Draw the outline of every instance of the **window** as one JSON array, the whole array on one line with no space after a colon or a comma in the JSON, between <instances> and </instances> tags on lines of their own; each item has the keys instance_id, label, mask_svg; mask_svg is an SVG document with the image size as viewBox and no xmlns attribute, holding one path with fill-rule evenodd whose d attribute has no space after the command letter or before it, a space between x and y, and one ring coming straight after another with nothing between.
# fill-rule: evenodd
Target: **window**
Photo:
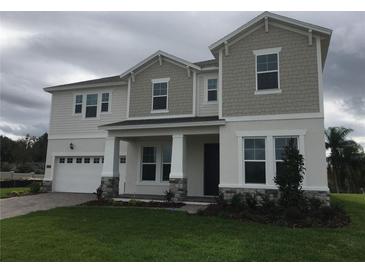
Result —
<instances>
[{"instance_id":1,"label":"window","mask_svg":"<svg viewBox=\"0 0 365 274\"><path fill-rule=\"evenodd\" d=\"M289 145L290 141L293 141L296 148L297 147L298 149L298 138L295 136L291 136L287 137L275 137L275 163L276 173L278 174L281 170L283 160L284 150L285 152L285 147Z\"/></svg>"},{"instance_id":2,"label":"window","mask_svg":"<svg viewBox=\"0 0 365 274\"><path fill-rule=\"evenodd\" d=\"M90 158L86 157L88 158L84 158L84 163L87 164L85 163L90 163Z\"/></svg>"},{"instance_id":3,"label":"window","mask_svg":"<svg viewBox=\"0 0 365 274\"><path fill-rule=\"evenodd\" d=\"M153 82L153 94L152 110L167 110L167 100L168 86L168 82L166 81L164 82Z\"/></svg>"},{"instance_id":4,"label":"window","mask_svg":"<svg viewBox=\"0 0 365 274\"><path fill-rule=\"evenodd\" d=\"M164 145L162 148L162 181L169 181L169 177L171 168L171 145Z\"/></svg>"},{"instance_id":5,"label":"window","mask_svg":"<svg viewBox=\"0 0 365 274\"><path fill-rule=\"evenodd\" d=\"M101 112L109 112L109 93L102 93L101 109Z\"/></svg>"},{"instance_id":6,"label":"window","mask_svg":"<svg viewBox=\"0 0 365 274\"><path fill-rule=\"evenodd\" d=\"M81 95L76 95L75 98L75 102L74 113L77 114L81 114L82 112L82 106L83 96Z\"/></svg>"},{"instance_id":7,"label":"window","mask_svg":"<svg viewBox=\"0 0 365 274\"><path fill-rule=\"evenodd\" d=\"M208 79L207 88L207 101L209 102L213 102L217 101L217 79Z\"/></svg>"},{"instance_id":8,"label":"window","mask_svg":"<svg viewBox=\"0 0 365 274\"><path fill-rule=\"evenodd\" d=\"M60 159L59 157L59 163L65 163L65 158L61 157Z\"/></svg>"},{"instance_id":9,"label":"window","mask_svg":"<svg viewBox=\"0 0 365 274\"><path fill-rule=\"evenodd\" d=\"M126 162L126 156L122 155L124 156L120 156L120 162L121 164L125 164Z\"/></svg>"},{"instance_id":10,"label":"window","mask_svg":"<svg viewBox=\"0 0 365 274\"><path fill-rule=\"evenodd\" d=\"M101 162L104 163L104 157L101 157Z\"/></svg>"},{"instance_id":11,"label":"window","mask_svg":"<svg viewBox=\"0 0 365 274\"><path fill-rule=\"evenodd\" d=\"M156 177L156 147L143 147L142 156L142 181L155 181Z\"/></svg>"},{"instance_id":12,"label":"window","mask_svg":"<svg viewBox=\"0 0 365 274\"><path fill-rule=\"evenodd\" d=\"M98 94L88 94L86 98L86 110L85 117L88 118L97 117L97 110Z\"/></svg>"},{"instance_id":13,"label":"window","mask_svg":"<svg viewBox=\"0 0 365 274\"><path fill-rule=\"evenodd\" d=\"M67 158L67 163L73 163L73 158Z\"/></svg>"},{"instance_id":14,"label":"window","mask_svg":"<svg viewBox=\"0 0 365 274\"><path fill-rule=\"evenodd\" d=\"M99 164L100 162L100 158L96 157L94 158L93 159L93 163L95 164Z\"/></svg>"},{"instance_id":15,"label":"window","mask_svg":"<svg viewBox=\"0 0 365 274\"><path fill-rule=\"evenodd\" d=\"M76 163L82 163L82 159L83 158L80 157L76 158Z\"/></svg>"},{"instance_id":16,"label":"window","mask_svg":"<svg viewBox=\"0 0 365 274\"><path fill-rule=\"evenodd\" d=\"M272 54L260 55L256 56L257 80L257 90L274 89L278 89L279 87L279 81L278 76L279 78L278 61L278 53L274 53Z\"/></svg>"},{"instance_id":17,"label":"window","mask_svg":"<svg viewBox=\"0 0 365 274\"><path fill-rule=\"evenodd\" d=\"M251 183L260 184L266 184L266 173L265 150L265 138L259 137L254 138L244 138L244 165L245 183L247 184Z\"/></svg>"}]
</instances>

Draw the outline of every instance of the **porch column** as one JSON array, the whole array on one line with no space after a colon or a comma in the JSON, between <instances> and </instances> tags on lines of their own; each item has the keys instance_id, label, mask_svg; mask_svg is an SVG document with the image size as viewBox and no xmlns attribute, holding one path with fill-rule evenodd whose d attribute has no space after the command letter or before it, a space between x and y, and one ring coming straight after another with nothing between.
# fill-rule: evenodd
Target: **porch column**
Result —
<instances>
[{"instance_id":1,"label":"porch column","mask_svg":"<svg viewBox=\"0 0 365 274\"><path fill-rule=\"evenodd\" d=\"M103 192L103 198L109 199L118 195L119 185L119 160L120 140L115 137L108 137L105 139L104 162L101 177L101 185Z\"/></svg>"},{"instance_id":2,"label":"porch column","mask_svg":"<svg viewBox=\"0 0 365 274\"><path fill-rule=\"evenodd\" d=\"M181 134L177 134L172 136L172 154L171 163L170 180L169 189L175 193L175 197L179 200L187 195L187 180L185 174L185 169L186 147L186 143L185 136Z\"/></svg>"}]
</instances>

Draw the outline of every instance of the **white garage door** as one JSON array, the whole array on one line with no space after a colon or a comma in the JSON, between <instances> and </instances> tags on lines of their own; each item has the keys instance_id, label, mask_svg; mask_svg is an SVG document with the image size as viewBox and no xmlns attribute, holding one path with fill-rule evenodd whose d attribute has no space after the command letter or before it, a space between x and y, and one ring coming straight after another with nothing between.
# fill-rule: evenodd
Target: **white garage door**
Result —
<instances>
[{"instance_id":1,"label":"white garage door","mask_svg":"<svg viewBox=\"0 0 365 274\"><path fill-rule=\"evenodd\" d=\"M99 186L101 181L102 161L102 157L91 157L57 157L55 165L54 180L53 185L54 183L53 191L60 192L69 192L90 193L94 193Z\"/></svg>"}]
</instances>

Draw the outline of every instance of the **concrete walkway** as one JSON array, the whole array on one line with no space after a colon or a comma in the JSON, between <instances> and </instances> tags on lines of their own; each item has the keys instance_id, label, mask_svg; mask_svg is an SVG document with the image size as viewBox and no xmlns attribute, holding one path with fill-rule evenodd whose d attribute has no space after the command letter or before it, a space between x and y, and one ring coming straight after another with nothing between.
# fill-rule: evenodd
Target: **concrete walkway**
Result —
<instances>
[{"instance_id":1,"label":"concrete walkway","mask_svg":"<svg viewBox=\"0 0 365 274\"><path fill-rule=\"evenodd\" d=\"M2 199L0 199L0 219L3 219L17 216L27 214L31 212L50 209L58 207L72 206L76 205L92 200L96 198L94 194L68 193L44 193L42 194L32 195Z\"/></svg>"}]
</instances>

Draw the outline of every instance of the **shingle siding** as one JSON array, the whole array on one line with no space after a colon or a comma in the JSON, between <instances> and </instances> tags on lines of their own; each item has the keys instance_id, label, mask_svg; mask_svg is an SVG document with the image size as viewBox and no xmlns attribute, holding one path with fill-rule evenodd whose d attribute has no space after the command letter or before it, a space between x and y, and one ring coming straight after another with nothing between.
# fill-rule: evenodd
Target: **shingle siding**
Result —
<instances>
[{"instance_id":1,"label":"shingle siding","mask_svg":"<svg viewBox=\"0 0 365 274\"><path fill-rule=\"evenodd\" d=\"M261 115L319 112L319 100L316 44L314 40L312 47L308 45L308 38L302 35L286 30L272 26L270 26L267 34L263 27L229 47L229 56L223 55L223 72L222 77L223 101L222 105L223 109L223 116L238 116ZM256 86L255 65L255 57L253 50L272 48L281 47L280 58L280 82L281 94L255 95Z\"/></svg>"},{"instance_id":2,"label":"shingle siding","mask_svg":"<svg viewBox=\"0 0 365 274\"><path fill-rule=\"evenodd\" d=\"M198 96L197 100L198 104L198 116L213 116L218 115L218 102L216 103L207 103L207 80L210 79L217 78L218 80L218 72L210 72L208 73L204 73L198 74L197 81L197 86Z\"/></svg>"},{"instance_id":3,"label":"shingle siding","mask_svg":"<svg viewBox=\"0 0 365 274\"><path fill-rule=\"evenodd\" d=\"M129 116L132 117L155 116L192 114L193 96L193 72L188 78L187 69L181 67L164 60L161 66L158 62L156 62L135 76L135 82L131 81L130 101ZM151 113L152 101L152 79L159 79L161 78L170 78L168 85L168 113Z\"/></svg>"}]
</instances>

